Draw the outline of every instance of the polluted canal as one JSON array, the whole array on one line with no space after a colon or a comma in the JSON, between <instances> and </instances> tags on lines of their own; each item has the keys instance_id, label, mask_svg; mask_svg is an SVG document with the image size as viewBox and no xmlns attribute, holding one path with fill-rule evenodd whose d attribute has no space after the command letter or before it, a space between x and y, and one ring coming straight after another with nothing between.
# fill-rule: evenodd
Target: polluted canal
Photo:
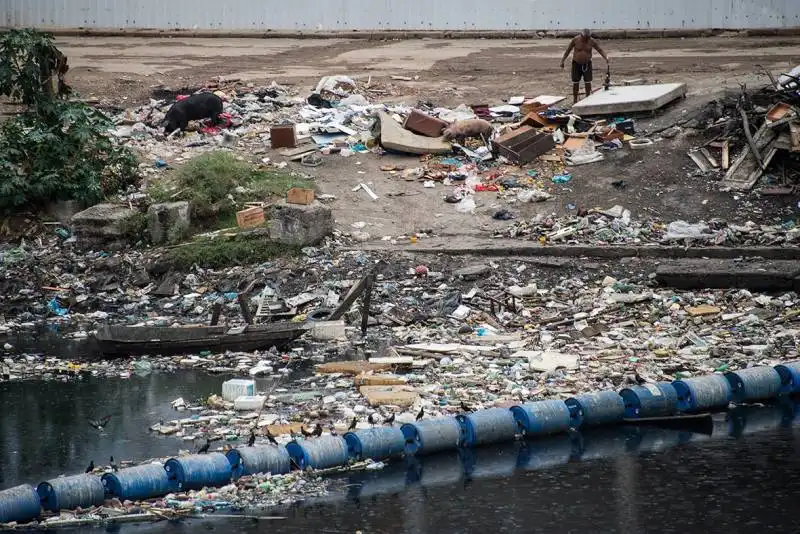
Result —
<instances>
[{"instance_id":1,"label":"polluted canal","mask_svg":"<svg viewBox=\"0 0 800 534\"><path fill-rule=\"evenodd\" d=\"M232 518L233 509L182 522L122 525L122 531L149 533L181 532L195 525L205 530L249 533L284 532L477 532L492 528L501 532L644 532L654 528L667 532L683 530L685 523L711 531L792 531L791 500L798 490L798 405L784 398L773 406L738 407L715 415L710 427L680 430L633 426L592 429L521 442L397 459L376 470L330 475L326 494L264 509L262 521ZM147 431L154 421L174 419L173 399L182 395L191 408L192 401L219 393L226 376L183 370L177 373L150 373L117 378L10 382L0 385L0 396L7 413L0 421L0 469L3 487L81 472L90 460L104 466L112 455L121 462L170 457L180 450L191 451L203 443ZM86 422L107 415L112 417L102 433ZM97 531L96 527L82 525L81 530ZM470 520L464 520L464 510L470 509ZM270 387L266 380L258 388Z\"/></svg>"}]
</instances>

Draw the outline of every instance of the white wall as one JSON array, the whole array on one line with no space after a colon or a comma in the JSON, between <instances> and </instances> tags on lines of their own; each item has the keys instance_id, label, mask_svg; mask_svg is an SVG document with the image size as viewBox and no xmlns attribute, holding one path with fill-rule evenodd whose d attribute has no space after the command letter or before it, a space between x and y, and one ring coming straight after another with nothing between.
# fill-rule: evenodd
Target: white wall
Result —
<instances>
[{"instance_id":1,"label":"white wall","mask_svg":"<svg viewBox=\"0 0 800 534\"><path fill-rule=\"evenodd\" d=\"M12 27L40 27L124 29L275 30L536 30L576 29L587 27L598 29L709 29L779 28L800 27L800 0L290 0L286 1L270 0L0 0L0 25Z\"/></svg>"}]
</instances>

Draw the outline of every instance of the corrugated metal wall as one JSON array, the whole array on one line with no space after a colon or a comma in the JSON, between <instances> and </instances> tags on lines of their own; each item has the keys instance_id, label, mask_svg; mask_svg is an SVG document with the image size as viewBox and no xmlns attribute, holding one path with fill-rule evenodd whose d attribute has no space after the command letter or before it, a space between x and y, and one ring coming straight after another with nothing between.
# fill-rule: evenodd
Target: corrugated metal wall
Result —
<instances>
[{"instance_id":1,"label":"corrugated metal wall","mask_svg":"<svg viewBox=\"0 0 800 534\"><path fill-rule=\"evenodd\" d=\"M648 29L763 28L800 27L800 0L323 0L0 0L0 21L11 27L31 26L72 28L135 29L314 30L487 30L574 29L585 27L596 29Z\"/></svg>"}]
</instances>

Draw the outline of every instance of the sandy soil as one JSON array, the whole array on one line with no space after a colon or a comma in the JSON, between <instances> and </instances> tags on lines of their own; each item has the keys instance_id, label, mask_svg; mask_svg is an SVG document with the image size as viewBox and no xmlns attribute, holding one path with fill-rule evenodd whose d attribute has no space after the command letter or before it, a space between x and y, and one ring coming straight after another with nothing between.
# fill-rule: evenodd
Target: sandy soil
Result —
<instances>
[{"instance_id":1,"label":"sandy soil","mask_svg":"<svg viewBox=\"0 0 800 534\"><path fill-rule=\"evenodd\" d=\"M558 65L566 40L456 40L366 41L362 40L66 38L57 41L70 60L69 81L82 96L126 107L143 101L159 88L199 87L216 76L240 77L243 82L292 84L305 95L323 74L344 74L380 83L388 91L385 100L412 103L422 100L445 106L498 102L513 95L566 94L570 91L567 75ZM553 186L554 201L526 206L519 212L523 217L538 212L566 214L578 207L625 205L635 216L695 220L719 216L732 220L784 221L797 215L797 198L786 197L762 199L756 195L722 193L706 178L694 176L695 166L686 156L686 149L703 141L681 135L642 151L624 150L609 154L605 162L574 168L571 183ZM779 73L796 64L800 38L721 38L606 41L602 44L612 59L612 76L615 81L642 77L650 82L687 82L689 96L654 117L636 117L637 130L646 131L672 124L741 82L753 86L766 84L766 77L755 74L757 64ZM478 235L508 224L491 220L491 215L501 204L493 193L479 193L479 215L461 215L441 200L446 188L424 189L420 183L402 181L379 170L387 162L416 166L417 158L389 156L380 159L370 154L346 159L336 156L326 158L324 166L313 170L324 192L336 194L336 221L345 229L358 220L369 223L365 230L376 238L431 228L444 235ZM360 181L369 183L381 198L373 202L363 193L350 191ZM622 178L628 186L622 191L611 186L611 182ZM390 80L391 74L414 77L412 82Z\"/></svg>"}]
</instances>

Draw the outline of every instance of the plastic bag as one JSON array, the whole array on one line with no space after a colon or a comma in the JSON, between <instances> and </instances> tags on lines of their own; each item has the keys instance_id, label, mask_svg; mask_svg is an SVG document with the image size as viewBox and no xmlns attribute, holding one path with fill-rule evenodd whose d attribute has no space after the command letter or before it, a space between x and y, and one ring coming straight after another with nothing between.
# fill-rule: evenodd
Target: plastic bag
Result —
<instances>
[{"instance_id":1,"label":"plastic bag","mask_svg":"<svg viewBox=\"0 0 800 534\"><path fill-rule=\"evenodd\" d=\"M668 225L664 240L669 241L687 239L707 240L712 237L711 231L707 224L703 223L689 223L685 221L674 221Z\"/></svg>"},{"instance_id":2,"label":"plastic bag","mask_svg":"<svg viewBox=\"0 0 800 534\"><path fill-rule=\"evenodd\" d=\"M474 214L476 208L476 204L474 200L471 196L467 196L460 201L456 206L456 210L460 213L467 214Z\"/></svg>"}]
</instances>

